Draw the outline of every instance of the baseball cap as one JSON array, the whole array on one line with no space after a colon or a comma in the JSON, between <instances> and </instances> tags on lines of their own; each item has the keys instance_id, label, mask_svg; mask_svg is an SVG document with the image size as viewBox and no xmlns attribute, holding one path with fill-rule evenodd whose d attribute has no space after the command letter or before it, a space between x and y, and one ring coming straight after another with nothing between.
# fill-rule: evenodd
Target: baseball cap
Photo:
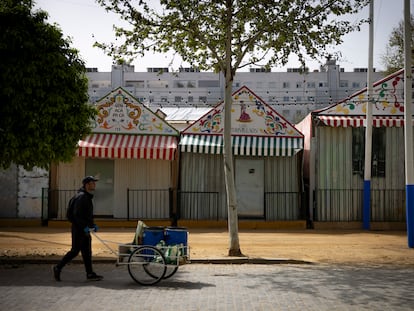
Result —
<instances>
[{"instance_id":1,"label":"baseball cap","mask_svg":"<svg viewBox=\"0 0 414 311\"><path fill-rule=\"evenodd\" d=\"M82 183L83 184L85 185L86 184L92 181L98 181L98 179L93 176L87 176L83 178Z\"/></svg>"}]
</instances>

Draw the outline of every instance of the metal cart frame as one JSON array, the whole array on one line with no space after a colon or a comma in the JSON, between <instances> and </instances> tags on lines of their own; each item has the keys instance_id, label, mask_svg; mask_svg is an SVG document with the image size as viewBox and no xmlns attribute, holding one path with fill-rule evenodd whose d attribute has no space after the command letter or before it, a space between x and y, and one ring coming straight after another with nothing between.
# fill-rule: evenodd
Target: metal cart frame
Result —
<instances>
[{"instance_id":1,"label":"metal cart frame","mask_svg":"<svg viewBox=\"0 0 414 311\"><path fill-rule=\"evenodd\" d=\"M162 280L169 278L177 272L179 266L190 262L189 247L186 245L181 244L177 245L164 245L161 243L156 246L149 245L125 244L102 239L93 231L90 232L113 254L117 257L116 266L127 265L129 274L134 281L142 285L152 285L156 284ZM118 244L118 251L108 245L109 244Z\"/></svg>"}]
</instances>

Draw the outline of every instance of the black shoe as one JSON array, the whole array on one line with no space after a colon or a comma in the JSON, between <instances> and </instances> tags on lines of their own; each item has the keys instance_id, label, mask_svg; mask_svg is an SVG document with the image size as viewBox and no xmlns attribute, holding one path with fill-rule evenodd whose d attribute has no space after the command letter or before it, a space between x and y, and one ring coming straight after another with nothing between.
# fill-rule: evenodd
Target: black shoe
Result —
<instances>
[{"instance_id":1,"label":"black shoe","mask_svg":"<svg viewBox=\"0 0 414 311\"><path fill-rule=\"evenodd\" d=\"M99 281L103 279L103 276L97 275L94 271L93 273L87 274L87 280L90 281Z\"/></svg>"},{"instance_id":2,"label":"black shoe","mask_svg":"<svg viewBox=\"0 0 414 311\"><path fill-rule=\"evenodd\" d=\"M54 278L57 281L61 281L60 276L61 270L56 266L54 266L52 267Z\"/></svg>"}]
</instances>

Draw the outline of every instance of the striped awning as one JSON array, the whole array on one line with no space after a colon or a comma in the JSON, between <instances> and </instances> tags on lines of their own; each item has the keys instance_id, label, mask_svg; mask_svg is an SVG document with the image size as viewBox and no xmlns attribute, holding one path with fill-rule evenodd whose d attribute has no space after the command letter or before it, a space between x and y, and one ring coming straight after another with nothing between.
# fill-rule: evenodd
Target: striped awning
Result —
<instances>
[{"instance_id":1,"label":"striped awning","mask_svg":"<svg viewBox=\"0 0 414 311\"><path fill-rule=\"evenodd\" d=\"M150 159L173 160L175 156L177 148L177 137L173 136L149 135L133 135L111 134L99 134L95 133L86 137L84 140L79 141L77 155L81 157L104 158L137 159Z\"/></svg>"},{"instance_id":2,"label":"striped awning","mask_svg":"<svg viewBox=\"0 0 414 311\"><path fill-rule=\"evenodd\" d=\"M366 122L364 116L334 116L318 115L315 117L324 123L326 125L332 127L364 127ZM404 127L404 118L401 116L373 116L373 127Z\"/></svg>"},{"instance_id":3,"label":"striped awning","mask_svg":"<svg viewBox=\"0 0 414 311\"><path fill-rule=\"evenodd\" d=\"M271 137L249 136L232 136L232 146L234 155L253 156L293 156L299 151L303 149L303 138L299 137ZM221 135L184 135L180 141L180 151L183 152L203 153L212 154L223 154L223 139Z\"/></svg>"}]
</instances>

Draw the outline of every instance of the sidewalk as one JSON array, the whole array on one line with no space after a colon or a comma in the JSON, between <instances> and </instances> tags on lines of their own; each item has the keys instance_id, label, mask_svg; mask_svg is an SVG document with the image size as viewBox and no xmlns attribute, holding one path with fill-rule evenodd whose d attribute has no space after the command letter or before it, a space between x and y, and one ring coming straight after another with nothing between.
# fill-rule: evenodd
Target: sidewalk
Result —
<instances>
[{"instance_id":1,"label":"sidewalk","mask_svg":"<svg viewBox=\"0 0 414 311\"><path fill-rule=\"evenodd\" d=\"M408 248L406 231L372 231L348 230L239 230L240 249L245 257L228 257L229 234L225 229L206 229L189 229L189 241L191 262L199 263L304 263L376 266L383 265L414 266L414 249ZM70 248L70 228L33 227L11 228L0 227L0 262L21 261L31 261L38 262L59 260ZM98 234L100 238L115 242L109 245L117 251L117 243L128 243L133 240L135 230L131 228L102 228ZM93 251L94 261L115 261L115 256L100 242L94 237L93 242Z\"/></svg>"}]
</instances>

